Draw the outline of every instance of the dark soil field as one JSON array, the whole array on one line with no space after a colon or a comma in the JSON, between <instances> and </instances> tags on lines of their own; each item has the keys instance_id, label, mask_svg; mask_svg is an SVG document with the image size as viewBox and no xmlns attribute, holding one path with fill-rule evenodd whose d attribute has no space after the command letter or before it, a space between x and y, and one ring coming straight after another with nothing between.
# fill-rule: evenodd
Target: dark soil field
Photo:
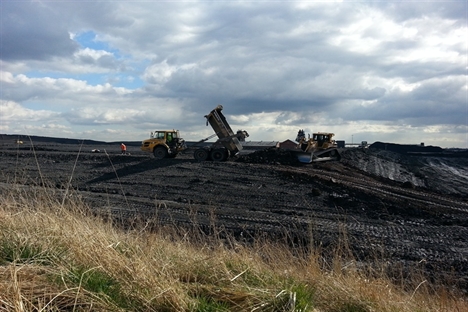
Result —
<instances>
[{"instance_id":1,"label":"dark soil field","mask_svg":"<svg viewBox=\"0 0 468 312\"><path fill-rule=\"evenodd\" d=\"M140 152L138 146L128 146L129 155L120 155L119 145L94 142L78 143L49 140L28 141L18 145L10 137L0 142L0 185L4 191L13 185L30 188L46 185L64 194L68 184L97 213L110 215L115 219L130 223L139 220L157 220L157 224L174 224L182 228L195 226L208 233L229 234L247 242L259 236L287 240L293 246L315 244L326 254L345 242L356 264L376 264L376 269L384 269L394 276L401 278L416 272L424 272L430 278L443 279L468 292L468 157L411 156L378 149L344 149L341 161L310 164L299 164L287 153L272 150L255 152L224 162L196 162L189 152L174 159L155 160L152 155Z\"/></svg>"}]
</instances>

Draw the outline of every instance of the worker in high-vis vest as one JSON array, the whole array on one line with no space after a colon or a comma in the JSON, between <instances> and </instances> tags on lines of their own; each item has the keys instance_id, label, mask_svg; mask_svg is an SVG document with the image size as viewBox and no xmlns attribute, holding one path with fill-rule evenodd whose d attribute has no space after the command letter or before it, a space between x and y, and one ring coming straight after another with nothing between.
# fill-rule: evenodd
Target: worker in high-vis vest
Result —
<instances>
[{"instance_id":1,"label":"worker in high-vis vest","mask_svg":"<svg viewBox=\"0 0 468 312\"><path fill-rule=\"evenodd\" d=\"M121 152L122 154L126 154L126 145L123 143L121 143Z\"/></svg>"}]
</instances>

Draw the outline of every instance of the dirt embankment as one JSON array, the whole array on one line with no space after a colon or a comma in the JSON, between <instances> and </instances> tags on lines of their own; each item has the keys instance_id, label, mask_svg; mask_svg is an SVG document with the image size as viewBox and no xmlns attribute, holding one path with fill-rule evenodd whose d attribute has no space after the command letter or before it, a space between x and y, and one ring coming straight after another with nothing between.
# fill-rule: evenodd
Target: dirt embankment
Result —
<instances>
[{"instance_id":1,"label":"dirt embankment","mask_svg":"<svg viewBox=\"0 0 468 312\"><path fill-rule=\"evenodd\" d=\"M376 176L385 178L402 183L409 182L415 186L427 189L431 191L443 194L453 194L468 197L468 157L438 156L431 156L403 154L381 149L370 148L368 149L350 149L343 151L343 163Z\"/></svg>"},{"instance_id":2,"label":"dirt embankment","mask_svg":"<svg viewBox=\"0 0 468 312\"><path fill-rule=\"evenodd\" d=\"M342 161L300 165L287 152L270 150L242 156L238 159L225 162L196 162L190 154L160 161L132 146L128 149L131 155L120 155L119 145L71 145L55 143L39 143L32 147L3 142L0 152L0 184L7 185L15 184L33 188L45 181L58 190L64 190L71 179L71 185L96 212L107 213L125 220L153 218L163 223L191 226L231 233L248 241L257 235L286 236L297 239L295 243L311 241L325 249L336 246L343 235L347 237L356 261L372 264L376 259L386 264L389 271L407 272L418 268L434 276L450 276L462 289L468 289L468 221L467 160L462 158L416 157L378 150L349 149L342 151ZM91 153L98 148L101 153Z\"/></svg>"}]
</instances>

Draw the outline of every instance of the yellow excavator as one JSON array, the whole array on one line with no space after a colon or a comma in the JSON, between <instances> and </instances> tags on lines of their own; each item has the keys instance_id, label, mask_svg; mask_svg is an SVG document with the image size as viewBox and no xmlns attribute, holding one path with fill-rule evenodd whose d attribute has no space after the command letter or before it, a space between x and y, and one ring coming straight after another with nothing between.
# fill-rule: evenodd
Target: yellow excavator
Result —
<instances>
[{"instance_id":1,"label":"yellow excavator","mask_svg":"<svg viewBox=\"0 0 468 312\"><path fill-rule=\"evenodd\" d=\"M299 130L296 138L296 142L298 142L296 149L292 150L297 156L299 161L305 163L309 163L323 161L338 160L342 159L338 149L337 144L333 139L334 133L322 132L313 133L312 137L306 137L304 130Z\"/></svg>"}]
</instances>

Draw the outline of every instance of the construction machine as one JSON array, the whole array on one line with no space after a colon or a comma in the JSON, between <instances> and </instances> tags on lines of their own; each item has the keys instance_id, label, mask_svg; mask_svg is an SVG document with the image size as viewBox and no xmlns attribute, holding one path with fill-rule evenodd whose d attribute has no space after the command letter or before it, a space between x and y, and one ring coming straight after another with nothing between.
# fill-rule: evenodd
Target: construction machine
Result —
<instances>
[{"instance_id":1,"label":"construction machine","mask_svg":"<svg viewBox=\"0 0 468 312\"><path fill-rule=\"evenodd\" d=\"M225 161L231 156L238 154L243 147L239 141L244 141L249 135L246 131L240 130L234 133L222 112L223 106L219 105L205 116L207 125L211 125L215 133L187 147L185 140L181 138L178 130L164 131L156 131L152 132L150 138L142 142L141 150L153 153L156 159L172 158L176 157L179 153L184 152L193 151L194 158L198 161L212 160L215 161ZM199 147L200 144L217 136L218 140L209 146Z\"/></svg>"},{"instance_id":2,"label":"construction machine","mask_svg":"<svg viewBox=\"0 0 468 312\"><path fill-rule=\"evenodd\" d=\"M207 147L197 148L194 152L194 158L199 161L211 160L216 161L225 161L231 156L238 154L243 148L240 142L245 140L249 135L247 131L239 130L235 133L234 133L222 112L223 108L223 105L219 105L207 115L205 115L207 125L211 125L215 133L212 135L198 142L190 147L194 147L200 143L204 142L216 136L218 137L217 141Z\"/></svg>"},{"instance_id":3,"label":"construction machine","mask_svg":"<svg viewBox=\"0 0 468 312\"><path fill-rule=\"evenodd\" d=\"M297 155L299 161L305 163L309 163L323 161L338 160L342 159L338 149L337 144L333 139L334 133L322 132L313 133L312 137L306 137L304 130L299 130L296 139L298 143L297 147L291 151Z\"/></svg>"},{"instance_id":4,"label":"construction machine","mask_svg":"<svg viewBox=\"0 0 468 312\"><path fill-rule=\"evenodd\" d=\"M153 153L156 159L175 158L180 152L184 151L187 147L184 139L180 135L179 130L164 130L158 131L151 132L149 139L143 141L140 150Z\"/></svg>"}]
</instances>

